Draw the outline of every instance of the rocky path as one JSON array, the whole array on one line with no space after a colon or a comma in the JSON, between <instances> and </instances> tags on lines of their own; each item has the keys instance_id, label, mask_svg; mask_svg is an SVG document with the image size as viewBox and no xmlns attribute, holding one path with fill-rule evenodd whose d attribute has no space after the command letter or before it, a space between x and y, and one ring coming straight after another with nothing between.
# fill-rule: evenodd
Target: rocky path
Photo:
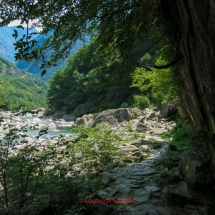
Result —
<instances>
[{"instance_id":1,"label":"rocky path","mask_svg":"<svg viewBox=\"0 0 215 215\"><path fill-rule=\"evenodd\" d=\"M199 162L195 163L196 158L188 159L182 155L174 157L169 156L167 152L178 151L177 147L171 143L171 138L164 139L175 125L173 121L158 120L158 114L151 110L147 109L143 112L143 115L129 121L130 126L126 123L119 123L112 126L112 130L116 131L122 140L128 140L120 146L120 151L126 155L119 167L115 167L110 164L102 174L104 179L103 188L97 192L97 196L101 199L106 200L108 204L99 205L99 214L124 215L210 215L215 214L215 209L213 208L215 204L215 195L213 195L205 201L205 195L202 193L208 193L204 188L205 185L213 187L213 181L211 173L203 173L205 168L204 163ZM203 187L203 191L195 195L188 185L192 186L192 184L188 184L188 180L196 181L199 176L197 189L201 184ZM114 120L105 114L95 116L94 122L89 121L92 125L98 120L102 119L113 124ZM112 116L120 116L120 112L116 112ZM180 175L184 170L186 175ZM193 151L193 154L200 154L197 152ZM89 120L86 116L83 120ZM178 163L182 164L180 168ZM119 121L120 117L117 120Z\"/></svg>"},{"instance_id":2,"label":"rocky path","mask_svg":"<svg viewBox=\"0 0 215 215\"><path fill-rule=\"evenodd\" d=\"M172 209L166 207L162 207L160 199L162 195L157 193L161 190L157 184L157 180L155 180L159 174L155 167L155 163L163 159L166 151L168 147L168 143L163 141L161 144L161 148L157 149L152 149L147 159L137 163L132 163L122 164L120 168L110 170L103 173L110 180L111 185L108 186L108 180L107 178L106 185L106 191L98 190L98 195L104 199L108 199L112 200L112 204L114 211L110 214L129 215L169 215L173 213ZM115 183L111 183L112 180Z\"/></svg>"},{"instance_id":3,"label":"rocky path","mask_svg":"<svg viewBox=\"0 0 215 215\"><path fill-rule=\"evenodd\" d=\"M3 139L5 135L9 130L9 124L14 125L18 130L25 126L28 130L37 131L46 128L49 133L37 138L35 136L29 136L22 139L18 139L12 150L17 153L19 149L27 144L38 144L39 149L43 149L42 145L46 145L47 140L50 143L55 144L59 142L59 127L70 127L83 123L87 126L91 126L95 127L99 124L108 123L117 136L120 143L119 150L125 155L119 165L109 164L102 173L102 178L103 184L99 190L86 198L88 202L94 197L100 201L96 205L99 211L98 215L191 215L210 215L215 214L215 210L211 206L215 205L215 198L208 202L200 201L196 197L190 195L187 185L187 176L189 181L190 173L195 180L200 176L199 184L204 185L210 185L214 183L212 175L207 172L194 172L200 169L206 169L202 162L195 163L187 157L184 164L182 161L182 169L187 167L194 170L183 176L184 178L180 175L179 162L182 158L180 157L170 158L167 154L167 150L177 150L175 145L173 145L167 135L175 125L174 121L166 121L158 118L158 112L148 109L141 111L137 109L121 109L108 110L97 114L85 115L75 121L69 120L71 116L67 116L53 120L52 116L44 117L44 110L37 111L37 113L28 115L31 119L24 120L19 116L10 112L1 112L1 116L4 120L0 126L0 139ZM70 139L73 135L64 134L65 141ZM17 133L22 137L23 133ZM205 205L210 207L203 207Z\"/></svg>"}]
</instances>

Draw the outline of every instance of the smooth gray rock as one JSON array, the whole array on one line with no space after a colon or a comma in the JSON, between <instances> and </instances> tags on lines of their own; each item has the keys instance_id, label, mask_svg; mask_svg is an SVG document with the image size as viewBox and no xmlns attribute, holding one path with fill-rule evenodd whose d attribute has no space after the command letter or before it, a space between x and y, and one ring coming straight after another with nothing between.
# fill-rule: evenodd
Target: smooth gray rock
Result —
<instances>
[{"instance_id":1,"label":"smooth gray rock","mask_svg":"<svg viewBox=\"0 0 215 215\"><path fill-rule=\"evenodd\" d=\"M145 189L145 190L149 192L156 192L160 190L161 189L155 186L147 186L143 188Z\"/></svg>"},{"instance_id":2,"label":"smooth gray rock","mask_svg":"<svg viewBox=\"0 0 215 215\"><path fill-rule=\"evenodd\" d=\"M135 176L142 176L154 174L156 172L155 169L151 168L145 168L143 171L139 172L133 172L132 175Z\"/></svg>"},{"instance_id":3,"label":"smooth gray rock","mask_svg":"<svg viewBox=\"0 0 215 215\"><path fill-rule=\"evenodd\" d=\"M141 122L136 122L132 124L132 130L135 131L137 131L135 130L143 132L147 131L148 127L148 126Z\"/></svg>"},{"instance_id":4,"label":"smooth gray rock","mask_svg":"<svg viewBox=\"0 0 215 215\"><path fill-rule=\"evenodd\" d=\"M213 177L210 171L209 167L209 163L207 162L204 163L198 160L191 160L190 158L186 157L184 159L180 161L179 166L179 170L184 179L188 186L199 187L211 186L212 188L213 182Z\"/></svg>"},{"instance_id":5,"label":"smooth gray rock","mask_svg":"<svg viewBox=\"0 0 215 215\"><path fill-rule=\"evenodd\" d=\"M97 124L106 124L117 125L117 124L125 121L129 121L133 119L135 119L142 114L141 110L137 108L119 108L117 109L111 109L104 111L100 113L96 116L95 116L93 121L91 125L92 127L96 127Z\"/></svg>"},{"instance_id":6,"label":"smooth gray rock","mask_svg":"<svg viewBox=\"0 0 215 215\"><path fill-rule=\"evenodd\" d=\"M159 116L161 118L168 118L172 116L177 113L177 106L175 102L170 101L168 102L161 108Z\"/></svg>"},{"instance_id":7,"label":"smooth gray rock","mask_svg":"<svg viewBox=\"0 0 215 215\"><path fill-rule=\"evenodd\" d=\"M85 124L89 124L93 122L92 120L93 120L94 115L93 114L89 114L87 115L83 115L80 119L80 117L76 119L75 124L80 125Z\"/></svg>"},{"instance_id":8,"label":"smooth gray rock","mask_svg":"<svg viewBox=\"0 0 215 215\"><path fill-rule=\"evenodd\" d=\"M146 143L147 142L143 139L139 138L134 140L133 139L130 143L129 141L129 145L134 145L139 148L140 146Z\"/></svg>"},{"instance_id":9,"label":"smooth gray rock","mask_svg":"<svg viewBox=\"0 0 215 215\"><path fill-rule=\"evenodd\" d=\"M98 196L103 199L107 197L107 193L105 191L99 190L98 189L97 194Z\"/></svg>"},{"instance_id":10,"label":"smooth gray rock","mask_svg":"<svg viewBox=\"0 0 215 215\"><path fill-rule=\"evenodd\" d=\"M151 146L147 145L141 145L139 149L140 149L141 152L150 152L151 150Z\"/></svg>"},{"instance_id":11,"label":"smooth gray rock","mask_svg":"<svg viewBox=\"0 0 215 215\"><path fill-rule=\"evenodd\" d=\"M159 215L171 215L172 214L170 209L169 208L161 207L157 207L156 205L155 209L161 214Z\"/></svg>"},{"instance_id":12,"label":"smooth gray rock","mask_svg":"<svg viewBox=\"0 0 215 215\"><path fill-rule=\"evenodd\" d=\"M48 127L48 130L52 131L57 129L56 125L54 124L56 123L51 122L53 123L49 123L47 127Z\"/></svg>"},{"instance_id":13,"label":"smooth gray rock","mask_svg":"<svg viewBox=\"0 0 215 215\"><path fill-rule=\"evenodd\" d=\"M135 190L135 192L134 197L137 203L140 203L145 202L149 199L150 195L150 192L147 192L143 190Z\"/></svg>"},{"instance_id":14,"label":"smooth gray rock","mask_svg":"<svg viewBox=\"0 0 215 215\"><path fill-rule=\"evenodd\" d=\"M121 146L120 149L121 152L130 151L137 151L138 149L136 146L132 145L128 146Z\"/></svg>"},{"instance_id":15,"label":"smooth gray rock","mask_svg":"<svg viewBox=\"0 0 215 215\"><path fill-rule=\"evenodd\" d=\"M172 184L176 184L184 180L183 179L180 175L170 175L169 178L169 183Z\"/></svg>"},{"instance_id":16,"label":"smooth gray rock","mask_svg":"<svg viewBox=\"0 0 215 215\"><path fill-rule=\"evenodd\" d=\"M138 176L131 175L127 176L127 179L136 180L143 180L143 177L142 176Z\"/></svg>"},{"instance_id":17,"label":"smooth gray rock","mask_svg":"<svg viewBox=\"0 0 215 215\"><path fill-rule=\"evenodd\" d=\"M130 187L126 185L120 184L121 185L117 185L116 188L117 190L118 188L118 192L122 194L128 194L130 191Z\"/></svg>"}]
</instances>

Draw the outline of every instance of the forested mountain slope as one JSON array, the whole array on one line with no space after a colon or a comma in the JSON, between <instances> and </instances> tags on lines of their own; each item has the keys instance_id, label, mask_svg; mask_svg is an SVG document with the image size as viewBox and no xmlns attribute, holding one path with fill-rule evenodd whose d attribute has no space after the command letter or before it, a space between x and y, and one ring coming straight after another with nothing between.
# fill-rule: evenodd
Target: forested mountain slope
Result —
<instances>
[{"instance_id":1,"label":"forested mountain slope","mask_svg":"<svg viewBox=\"0 0 215 215\"><path fill-rule=\"evenodd\" d=\"M50 81L50 87L47 94L48 103L50 107L56 110L64 109L69 112L74 110L78 105L86 103L93 106L89 111L101 111L109 108L130 107L138 107L142 109L149 106L150 103L160 107L169 100L177 100L177 89L176 91L177 82L173 80L173 69L163 69L161 74L158 70L152 68L155 63L165 63L158 49L151 50L150 54L145 52L150 49L151 45L149 42L145 42L137 41L135 45L136 47L127 58L125 62L117 53L118 49L113 55L104 56L98 55L96 51L97 44L96 40L91 42L91 44L83 46L74 56L71 56L65 69L59 69Z\"/></svg>"},{"instance_id":2,"label":"forested mountain slope","mask_svg":"<svg viewBox=\"0 0 215 215\"><path fill-rule=\"evenodd\" d=\"M36 63L34 61L28 62L24 60L18 60L16 64L19 69L23 69L33 74L37 77L39 78L41 76L41 72L44 70L40 68L42 63L42 61L40 61ZM42 77L42 80L46 80L50 79L57 70L61 68L64 69L66 66L68 59L67 57L66 59L62 60L59 62L58 62L57 66L54 66L47 69L46 75ZM44 35L40 35L36 38L37 44L38 46L42 46L42 45L47 38L51 36L53 32L51 30L48 34ZM82 47L84 43L83 42L79 40L79 42L78 40L72 49L71 48L70 55L74 55L78 49ZM85 38L85 43L89 43L91 37L87 36ZM51 49L46 55L46 56L48 59L53 52Z\"/></svg>"},{"instance_id":3,"label":"forested mountain slope","mask_svg":"<svg viewBox=\"0 0 215 215\"><path fill-rule=\"evenodd\" d=\"M33 77L30 73L18 69L15 65L4 58L0 57L0 104L1 108L13 110L21 107L25 110L34 109L38 107L46 107L46 98L45 94L48 87L46 83Z\"/></svg>"}]
</instances>

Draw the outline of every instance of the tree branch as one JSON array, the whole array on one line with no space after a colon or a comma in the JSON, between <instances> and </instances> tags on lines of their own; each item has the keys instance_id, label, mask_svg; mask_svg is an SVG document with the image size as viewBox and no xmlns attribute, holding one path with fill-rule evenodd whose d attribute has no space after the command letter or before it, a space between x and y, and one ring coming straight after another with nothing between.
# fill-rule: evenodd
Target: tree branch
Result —
<instances>
[{"instance_id":1,"label":"tree branch","mask_svg":"<svg viewBox=\"0 0 215 215\"><path fill-rule=\"evenodd\" d=\"M176 59L169 63L165 65L160 66L156 66L155 64L154 68L157 69L165 69L169 68L173 66L184 57L180 54L176 57Z\"/></svg>"}]
</instances>

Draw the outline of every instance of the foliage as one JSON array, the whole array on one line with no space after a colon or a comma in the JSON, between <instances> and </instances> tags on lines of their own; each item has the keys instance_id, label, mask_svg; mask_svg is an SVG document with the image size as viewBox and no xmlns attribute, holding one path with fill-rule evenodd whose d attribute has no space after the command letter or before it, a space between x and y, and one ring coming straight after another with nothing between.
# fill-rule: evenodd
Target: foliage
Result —
<instances>
[{"instance_id":1,"label":"foliage","mask_svg":"<svg viewBox=\"0 0 215 215\"><path fill-rule=\"evenodd\" d=\"M52 67L60 59L64 59L69 55L77 40L81 39L85 40L85 35L91 35L92 39L92 44L88 47L84 47L69 63L67 67L64 71L65 75L65 81L59 86L61 93L52 94L52 89L57 89L53 80L48 96L50 107L57 109L63 104L69 111L73 110L78 104L88 102L94 102L96 107L95 111L102 110L108 108L115 108L120 106L125 102L130 105L129 101L134 94L140 94L139 89L128 89L132 81L130 75L137 67L141 69L139 72L137 68L136 76L143 71L148 71L154 63L154 56L161 47L171 44L173 52L168 59L164 57L159 63L167 63L173 60L177 52L177 34L173 31L178 29L176 16L177 10L173 0L166 2L164 8L162 1L122 1L118 0L113 3L98 0L88 3L85 1L58 1L46 3L34 1L27 1L3 0L0 6L0 12L1 25L7 24L13 20L21 20L21 23L28 22L31 18L37 20L33 27L44 27L40 34L45 35L51 31L54 33L45 40L41 48L38 44L35 35L28 31L24 36L15 43L18 53L15 54L16 59L23 59L28 62L35 59L40 60L42 69ZM169 99L169 93L173 90L170 85L168 93L160 91L161 86L156 86L156 81L152 82L154 86L152 98L161 105L165 100ZM154 71L152 81L157 75L161 80L163 76ZM18 38L19 32L14 28L14 37ZM164 76L166 83L170 84L170 79ZM57 103L57 95L60 96L60 104ZM23 28L22 23L17 28ZM163 56L165 56L165 50L162 50ZM50 53L50 58L47 58L47 53ZM45 69L41 74L45 74ZM74 74L78 72L78 77ZM167 90L167 85L163 85ZM172 15L173 19L169 19Z\"/></svg>"},{"instance_id":2,"label":"foliage","mask_svg":"<svg viewBox=\"0 0 215 215\"><path fill-rule=\"evenodd\" d=\"M127 103L128 102L123 102L120 107L123 108L130 108L132 106Z\"/></svg>"},{"instance_id":3,"label":"foliage","mask_svg":"<svg viewBox=\"0 0 215 215\"><path fill-rule=\"evenodd\" d=\"M130 107L132 106L131 98L133 93L139 93L139 90L128 88L131 84L131 78L129 75L138 63L138 60L130 56L129 65L120 66L117 64L121 64L123 59L119 58L118 55L113 57L109 56L102 59L96 57L99 57L94 54L96 44L92 40L92 43L84 46L78 50L76 54L69 59L67 67L63 70L58 70L50 82L50 87L48 91L48 102L50 107L56 109L60 109L62 106L69 111L74 110L77 105L88 102L94 102L94 109L91 111L100 111L109 108L117 108L124 102L128 102ZM147 46L146 42L145 48Z\"/></svg>"},{"instance_id":4,"label":"foliage","mask_svg":"<svg viewBox=\"0 0 215 215\"><path fill-rule=\"evenodd\" d=\"M30 110L34 109L38 107L47 107L45 91L47 90L47 85L42 81L32 77L30 74L23 71L17 69L15 65L4 58L0 57L0 74L1 78L0 85L0 102L1 108L4 108L12 110L22 107L23 110Z\"/></svg>"},{"instance_id":5,"label":"foliage","mask_svg":"<svg viewBox=\"0 0 215 215\"><path fill-rule=\"evenodd\" d=\"M17 139L20 138L19 133L22 134L21 138L25 138L26 127L22 127L19 131L13 125L7 124L5 130L9 129L5 136L0 142L0 151L1 155L0 166L0 200L1 214L10 215L21 215L30 214L28 215L50 214L55 213L56 215L71 214L89 214L93 207L89 205L82 205L77 201L81 197L85 197L96 191L102 184L102 175L95 178L90 177L92 170L102 171L107 164L117 162L120 156L116 149L117 143L115 135L110 131L105 128L101 128L102 130L84 128L80 127L76 129L77 135L69 141L65 141L62 135L58 143L52 144L48 142L42 145L36 141L30 144L24 144L20 149L15 149L17 144ZM77 171L72 165L81 163L84 165ZM48 131L40 130L38 138ZM81 153L82 157L77 156L77 153ZM66 146L65 151L61 148Z\"/></svg>"},{"instance_id":6,"label":"foliage","mask_svg":"<svg viewBox=\"0 0 215 215\"><path fill-rule=\"evenodd\" d=\"M33 38L34 34L28 32L19 40L15 44L17 50L16 59L24 59L27 61L34 59L41 59L43 63L41 65L42 68L54 65L58 59L68 56L72 47L78 39L82 38L84 40L85 33L97 34L97 48L96 52L100 52L100 60L111 53L114 57L118 51L119 56L124 58L128 56L136 45L136 41L142 41L146 38L156 43L160 41L177 45L177 33L179 28L177 24L177 9L174 0L163 3L163 1L149 1L145 0L141 1L122 1L118 0L113 2L97 0L92 2L80 1L69 1L71 2L57 0L53 2L23 1L7 0L3 0L0 6L0 15L1 25L6 25L14 20L20 20L21 25L17 28L23 28L22 23L27 23L32 19L36 20L33 27L43 27L41 34L47 34L50 30L54 31L53 35L46 40L42 48L37 46L37 41ZM50 50L54 50L51 54L51 60L46 59L46 53ZM18 31L14 29L14 38L18 37ZM174 38L175 40L168 40Z\"/></svg>"},{"instance_id":7,"label":"foliage","mask_svg":"<svg viewBox=\"0 0 215 215\"><path fill-rule=\"evenodd\" d=\"M91 169L95 169L101 171L110 163L112 163L117 162L120 157L120 153L118 152L119 140L117 140L116 135L105 127L100 128L100 130L99 130L95 128L80 126L77 130L77 134L72 141L71 144L67 145L67 148L66 148L69 152L68 156L72 156L75 160L75 155L76 153L80 153L79 162L83 163L83 167L87 169L87 170Z\"/></svg>"},{"instance_id":8,"label":"foliage","mask_svg":"<svg viewBox=\"0 0 215 215\"><path fill-rule=\"evenodd\" d=\"M159 107L163 106L166 102L174 100L177 100L177 81L175 73L176 73L177 67L173 67L166 69L158 69L146 67L145 68L141 67L139 67L133 72L132 77L132 87L137 87L143 92L147 93L158 107ZM167 46L162 48L156 60L156 65L163 65L167 64L166 56L167 57L171 58L171 53L170 47ZM149 62L149 57L147 54L147 57L141 58L142 62L141 64L144 65L149 65L148 60Z\"/></svg>"},{"instance_id":9,"label":"foliage","mask_svg":"<svg viewBox=\"0 0 215 215\"><path fill-rule=\"evenodd\" d=\"M166 132L162 132L159 136L163 139L170 139L172 135L172 132L168 132L170 131Z\"/></svg>"},{"instance_id":10,"label":"foliage","mask_svg":"<svg viewBox=\"0 0 215 215\"><path fill-rule=\"evenodd\" d=\"M188 129L187 124L187 122L182 120L183 119L178 118L176 122L176 125L172 131L172 142L181 147L185 147L188 149L190 148L192 151L192 148L197 148L199 149L205 146L203 144L205 140L204 137L204 132L202 131L191 129L193 130Z\"/></svg>"},{"instance_id":11,"label":"foliage","mask_svg":"<svg viewBox=\"0 0 215 215\"><path fill-rule=\"evenodd\" d=\"M138 95L134 95L134 106L137 107L142 110L149 107L150 106L150 102L148 98L145 96Z\"/></svg>"}]
</instances>

